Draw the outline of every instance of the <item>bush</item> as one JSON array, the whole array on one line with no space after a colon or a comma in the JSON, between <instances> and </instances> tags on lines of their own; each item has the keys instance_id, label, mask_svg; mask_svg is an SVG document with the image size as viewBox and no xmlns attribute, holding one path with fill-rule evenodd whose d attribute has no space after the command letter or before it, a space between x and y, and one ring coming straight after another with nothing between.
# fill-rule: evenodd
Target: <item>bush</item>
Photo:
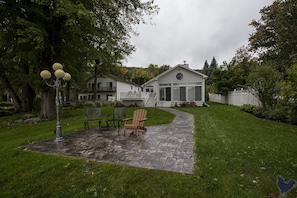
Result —
<instances>
[{"instance_id":1,"label":"bush","mask_svg":"<svg viewBox=\"0 0 297 198\"><path fill-rule=\"evenodd\" d=\"M116 107L124 107L124 104L119 101L116 101L115 106Z\"/></svg>"},{"instance_id":2,"label":"bush","mask_svg":"<svg viewBox=\"0 0 297 198\"><path fill-rule=\"evenodd\" d=\"M252 114L257 117L271 120L283 122L291 124L297 124L297 106L292 107L284 106L278 106L273 109L266 110L262 107L257 107L254 105L246 104L241 107L241 110Z\"/></svg>"},{"instance_id":3,"label":"bush","mask_svg":"<svg viewBox=\"0 0 297 198\"><path fill-rule=\"evenodd\" d=\"M285 107L282 107L278 108L271 110L266 111L266 118L269 119L277 121L285 122L287 121L288 113L288 109Z\"/></svg>"},{"instance_id":4,"label":"bush","mask_svg":"<svg viewBox=\"0 0 297 198\"><path fill-rule=\"evenodd\" d=\"M289 122L289 123L297 125L297 105L293 105L295 106L291 106L288 110L288 115L287 122Z\"/></svg>"},{"instance_id":5,"label":"bush","mask_svg":"<svg viewBox=\"0 0 297 198\"><path fill-rule=\"evenodd\" d=\"M253 113L256 108L257 108L256 105L246 104L245 104L241 106L241 110L249 113Z\"/></svg>"},{"instance_id":6,"label":"bush","mask_svg":"<svg viewBox=\"0 0 297 198\"><path fill-rule=\"evenodd\" d=\"M180 102L179 107L197 107L197 104L194 102L193 101L189 102L186 101L181 103Z\"/></svg>"},{"instance_id":7,"label":"bush","mask_svg":"<svg viewBox=\"0 0 297 198\"><path fill-rule=\"evenodd\" d=\"M253 110L252 114L256 116L256 117L265 118L265 111L263 107L257 107Z\"/></svg>"}]
</instances>

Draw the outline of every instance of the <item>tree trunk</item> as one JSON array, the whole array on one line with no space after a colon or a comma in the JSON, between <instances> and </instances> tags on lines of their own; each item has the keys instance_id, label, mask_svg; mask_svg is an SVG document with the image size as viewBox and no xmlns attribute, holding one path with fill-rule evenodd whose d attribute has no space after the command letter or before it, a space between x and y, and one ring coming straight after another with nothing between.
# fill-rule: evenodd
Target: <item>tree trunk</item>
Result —
<instances>
[{"instance_id":1,"label":"tree trunk","mask_svg":"<svg viewBox=\"0 0 297 198\"><path fill-rule=\"evenodd\" d=\"M22 101L22 111L25 112L32 111L34 103L35 98L36 96L35 91L30 85L28 81L24 81L22 87L22 99L21 97ZM28 63L24 61L24 62L21 66L22 72L24 75L28 75L28 77L30 73L30 69Z\"/></svg>"},{"instance_id":2,"label":"tree trunk","mask_svg":"<svg viewBox=\"0 0 297 198\"><path fill-rule=\"evenodd\" d=\"M70 100L70 82L68 82L65 88L65 94L66 104L69 104Z\"/></svg>"},{"instance_id":3,"label":"tree trunk","mask_svg":"<svg viewBox=\"0 0 297 198\"><path fill-rule=\"evenodd\" d=\"M55 94L54 90L50 90L42 92L41 93L41 108L39 117L43 118L47 118L54 117L56 112L54 106L55 108Z\"/></svg>"},{"instance_id":4,"label":"tree trunk","mask_svg":"<svg viewBox=\"0 0 297 198\"><path fill-rule=\"evenodd\" d=\"M28 83L24 83L23 85L22 92L22 111L25 112L32 111L36 95L34 90Z\"/></svg>"}]
</instances>

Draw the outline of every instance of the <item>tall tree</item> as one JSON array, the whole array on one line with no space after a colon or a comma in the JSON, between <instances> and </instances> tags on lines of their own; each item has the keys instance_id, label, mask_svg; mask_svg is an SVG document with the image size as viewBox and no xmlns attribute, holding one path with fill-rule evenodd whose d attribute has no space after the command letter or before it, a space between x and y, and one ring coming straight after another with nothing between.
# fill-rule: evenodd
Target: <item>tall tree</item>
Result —
<instances>
[{"instance_id":1,"label":"tall tree","mask_svg":"<svg viewBox=\"0 0 297 198\"><path fill-rule=\"evenodd\" d=\"M212 74L214 70L218 68L218 64L215 58L216 57L213 57L210 66L209 64L208 77L209 77L207 81L207 84L210 85L214 82L213 81Z\"/></svg>"},{"instance_id":2,"label":"tall tree","mask_svg":"<svg viewBox=\"0 0 297 198\"><path fill-rule=\"evenodd\" d=\"M267 6L260 10L261 17L258 21L254 20L249 24L255 28L255 32L250 35L249 40L250 48L259 55L260 60L265 63L265 62L269 62L278 70L283 73L285 72L285 67L292 65L293 58L297 53L297 37L295 36L297 31L297 5L295 0L275 0L271 6Z\"/></svg>"},{"instance_id":3,"label":"tall tree","mask_svg":"<svg viewBox=\"0 0 297 198\"><path fill-rule=\"evenodd\" d=\"M206 60L203 67L202 72L203 73L208 76L209 76L210 68L208 67L210 67L207 61L208 60Z\"/></svg>"},{"instance_id":4,"label":"tall tree","mask_svg":"<svg viewBox=\"0 0 297 198\"><path fill-rule=\"evenodd\" d=\"M218 68L218 64L215 58L216 57L213 57L211 63L209 67L211 69Z\"/></svg>"}]
</instances>

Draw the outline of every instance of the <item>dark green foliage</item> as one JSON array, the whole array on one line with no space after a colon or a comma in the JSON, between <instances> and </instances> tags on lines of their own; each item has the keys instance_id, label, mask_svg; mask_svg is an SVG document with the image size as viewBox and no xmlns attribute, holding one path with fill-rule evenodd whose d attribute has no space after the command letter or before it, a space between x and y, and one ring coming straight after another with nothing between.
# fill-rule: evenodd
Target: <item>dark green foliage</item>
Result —
<instances>
[{"instance_id":1,"label":"dark green foliage","mask_svg":"<svg viewBox=\"0 0 297 198\"><path fill-rule=\"evenodd\" d=\"M183 101L185 102L181 102L179 105L179 107L197 107L197 104L196 103L192 101L188 102L189 101Z\"/></svg>"},{"instance_id":2,"label":"dark green foliage","mask_svg":"<svg viewBox=\"0 0 297 198\"><path fill-rule=\"evenodd\" d=\"M240 107L241 109L242 110L249 113L253 113L256 108L256 105L246 104L245 104Z\"/></svg>"},{"instance_id":3,"label":"dark green foliage","mask_svg":"<svg viewBox=\"0 0 297 198\"><path fill-rule=\"evenodd\" d=\"M265 109L262 107L257 107L254 105L246 104L241 107L241 110L254 115L257 117L265 119L267 119L282 122L292 124L297 124L297 108L292 108L287 106L283 106L279 105L272 109Z\"/></svg>"},{"instance_id":4,"label":"dark green foliage","mask_svg":"<svg viewBox=\"0 0 297 198\"><path fill-rule=\"evenodd\" d=\"M275 68L281 72L284 72L285 68L293 63L293 59L296 54L297 50L297 39L295 35L297 31L297 5L295 0L286 0L282 1L275 1L269 6L267 6L260 10L261 17L259 21L253 20L250 25L255 28L255 32L250 35L249 42L252 50L260 55L260 58L262 62L273 64Z\"/></svg>"},{"instance_id":5,"label":"dark green foliage","mask_svg":"<svg viewBox=\"0 0 297 198\"><path fill-rule=\"evenodd\" d=\"M219 68L217 68L213 69L211 77L211 82L213 82L213 85L216 91L215 93L221 94L223 95L227 95L229 91L233 91L238 85L240 85L244 84L243 71L238 67L228 67L228 65L226 65Z\"/></svg>"},{"instance_id":6,"label":"dark green foliage","mask_svg":"<svg viewBox=\"0 0 297 198\"><path fill-rule=\"evenodd\" d=\"M254 69L250 74L247 80L248 84L253 90L254 91L256 96L258 97L262 104L264 109L269 109L274 107L277 103L277 97L278 97L280 93L279 80L281 80L281 74L270 66L266 65L267 66L259 66Z\"/></svg>"}]
</instances>

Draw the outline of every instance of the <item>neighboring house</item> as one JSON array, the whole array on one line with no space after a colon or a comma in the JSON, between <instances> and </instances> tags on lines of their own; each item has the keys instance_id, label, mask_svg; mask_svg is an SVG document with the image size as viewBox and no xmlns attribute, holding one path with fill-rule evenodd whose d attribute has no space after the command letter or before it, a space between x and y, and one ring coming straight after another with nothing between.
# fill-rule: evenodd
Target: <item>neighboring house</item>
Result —
<instances>
[{"instance_id":1,"label":"neighboring house","mask_svg":"<svg viewBox=\"0 0 297 198\"><path fill-rule=\"evenodd\" d=\"M78 100L109 100L113 101L120 100L120 92L134 92L139 92L141 91L141 87L135 83L129 82L122 78L109 74L110 75L100 76L98 74L96 86L94 83L94 79L95 80L94 76L90 78L86 81L86 87L79 92L78 96ZM94 96L94 92L93 90L95 86L96 88L96 96Z\"/></svg>"}]
</instances>

